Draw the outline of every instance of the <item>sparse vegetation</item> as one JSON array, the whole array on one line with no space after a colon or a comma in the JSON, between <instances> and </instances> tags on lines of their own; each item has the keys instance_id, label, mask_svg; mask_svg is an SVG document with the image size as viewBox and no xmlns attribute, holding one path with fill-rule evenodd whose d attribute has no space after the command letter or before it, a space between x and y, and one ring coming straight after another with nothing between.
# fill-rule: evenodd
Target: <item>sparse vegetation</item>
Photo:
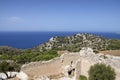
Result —
<instances>
[{"instance_id":1,"label":"sparse vegetation","mask_svg":"<svg viewBox=\"0 0 120 80\"><path fill-rule=\"evenodd\" d=\"M106 59L107 57L108 56L104 55L103 58Z\"/></svg>"},{"instance_id":2,"label":"sparse vegetation","mask_svg":"<svg viewBox=\"0 0 120 80\"><path fill-rule=\"evenodd\" d=\"M14 48L7 46L0 46L0 55L4 54L15 55L13 54L18 54L22 53L22 50L20 49Z\"/></svg>"},{"instance_id":3,"label":"sparse vegetation","mask_svg":"<svg viewBox=\"0 0 120 80\"><path fill-rule=\"evenodd\" d=\"M110 50L119 50L120 48L120 40L111 40L111 44L108 45L107 49Z\"/></svg>"},{"instance_id":4,"label":"sparse vegetation","mask_svg":"<svg viewBox=\"0 0 120 80\"><path fill-rule=\"evenodd\" d=\"M91 65L89 72L89 80L115 80L115 76L116 76L114 69L109 66L107 66L104 64L96 64L92 66Z\"/></svg>"},{"instance_id":5,"label":"sparse vegetation","mask_svg":"<svg viewBox=\"0 0 120 80\"><path fill-rule=\"evenodd\" d=\"M87 77L83 75L80 75L79 78L79 80L87 80Z\"/></svg>"},{"instance_id":6,"label":"sparse vegetation","mask_svg":"<svg viewBox=\"0 0 120 80\"><path fill-rule=\"evenodd\" d=\"M100 52L97 50L92 51L96 54Z\"/></svg>"}]
</instances>

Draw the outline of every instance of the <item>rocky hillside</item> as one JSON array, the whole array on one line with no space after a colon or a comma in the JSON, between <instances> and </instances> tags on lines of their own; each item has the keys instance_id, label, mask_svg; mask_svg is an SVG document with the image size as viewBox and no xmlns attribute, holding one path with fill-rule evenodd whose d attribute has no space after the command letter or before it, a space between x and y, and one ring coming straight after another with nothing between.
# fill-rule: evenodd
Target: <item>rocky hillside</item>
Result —
<instances>
[{"instance_id":1,"label":"rocky hillside","mask_svg":"<svg viewBox=\"0 0 120 80\"><path fill-rule=\"evenodd\" d=\"M77 34L70 36L66 36L62 37L64 36L59 36L53 37L47 42L34 48L33 50L36 51L41 51L53 49L56 50L66 50L74 52L80 51L82 47L89 47L95 50L95 51L100 50L106 50L110 47L109 46L111 43L112 42L111 39L109 39L98 36L92 34L84 33L80 33L82 34Z\"/></svg>"},{"instance_id":2,"label":"rocky hillside","mask_svg":"<svg viewBox=\"0 0 120 80\"><path fill-rule=\"evenodd\" d=\"M15 54L19 54L23 51L20 49L19 49L7 46L0 46L0 55L5 54L13 55Z\"/></svg>"}]
</instances>

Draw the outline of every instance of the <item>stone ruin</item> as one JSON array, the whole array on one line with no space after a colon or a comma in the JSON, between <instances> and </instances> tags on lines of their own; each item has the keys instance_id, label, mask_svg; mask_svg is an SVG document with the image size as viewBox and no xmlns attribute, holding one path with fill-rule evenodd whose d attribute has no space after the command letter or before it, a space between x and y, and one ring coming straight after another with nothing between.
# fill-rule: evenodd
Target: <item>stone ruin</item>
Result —
<instances>
[{"instance_id":1,"label":"stone ruin","mask_svg":"<svg viewBox=\"0 0 120 80\"><path fill-rule=\"evenodd\" d=\"M32 79L33 80L78 80L79 76L82 75L86 76L87 78L89 77L88 72L89 69L91 65L93 65L97 63L103 63L109 65L113 68L115 69L116 75L116 80L120 80L120 57L110 56L111 55L106 55L99 53L100 54L95 54L91 48L84 48L79 52L74 53L70 52L66 53L61 55L61 56L48 61L32 62L28 64L23 65L21 69L21 71L22 71L27 74L30 80Z\"/></svg>"}]
</instances>

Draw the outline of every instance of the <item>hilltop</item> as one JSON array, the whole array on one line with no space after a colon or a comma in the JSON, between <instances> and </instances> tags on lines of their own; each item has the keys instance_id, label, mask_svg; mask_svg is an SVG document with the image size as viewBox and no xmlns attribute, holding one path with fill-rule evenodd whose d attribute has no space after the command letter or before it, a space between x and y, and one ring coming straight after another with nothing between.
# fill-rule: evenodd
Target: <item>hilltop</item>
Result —
<instances>
[{"instance_id":1,"label":"hilltop","mask_svg":"<svg viewBox=\"0 0 120 80\"><path fill-rule=\"evenodd\" d=\"M42 52L40 51L51 50L67 50L71 52L77 52L81 50L81 48L85 47L89 47L93 49L96 53L98 51L109 50L120 49L119 44L120 46L120 40L118 40L110 39L99 36L93 34L85 33L78 33L80 34L76 34L71 36L58 36L50 38L51 39L47 42L32 49L34 51L38 51Z\"/></svg>"}]
</instances>

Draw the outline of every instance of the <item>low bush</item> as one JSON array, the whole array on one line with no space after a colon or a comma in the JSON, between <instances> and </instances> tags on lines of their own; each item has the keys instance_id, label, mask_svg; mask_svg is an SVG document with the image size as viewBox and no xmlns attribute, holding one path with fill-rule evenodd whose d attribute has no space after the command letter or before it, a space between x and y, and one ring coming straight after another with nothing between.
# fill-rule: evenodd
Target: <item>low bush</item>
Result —
<instances>
[{"instance_id":1,"label":"low bush","mask_svg":"<svg viewBox=\"0 0 120 80\"><path fill-rule=\"evenodd\" d=\"M108 66L104 64L94 64L96 65L91 66L89 72L89 80L115 80L115 76L116 76L114 69L109 66Z\"/></svg>"},{"instance_id":2,"label":"low bush","mask_svg":"<svg viewBox=\"0 0 120 80\"><path fill-rule=\"evenodd\" d=\"M87 77L83 75L80 75L79 78L79 80L87 80Z\"/></svg>"}]
</instances>

